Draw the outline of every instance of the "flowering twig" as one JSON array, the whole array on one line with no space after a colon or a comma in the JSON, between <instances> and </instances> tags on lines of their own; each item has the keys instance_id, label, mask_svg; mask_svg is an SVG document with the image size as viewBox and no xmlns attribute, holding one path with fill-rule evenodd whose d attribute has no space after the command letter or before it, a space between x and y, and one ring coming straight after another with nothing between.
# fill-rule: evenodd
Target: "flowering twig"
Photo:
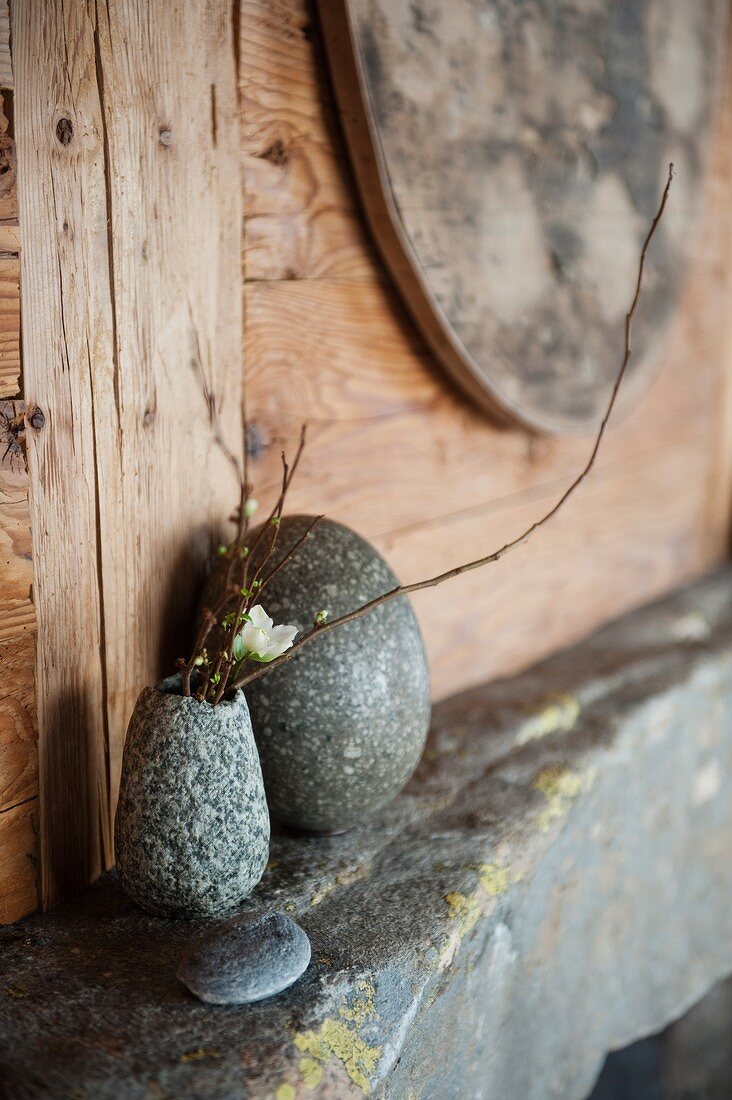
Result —
<instances>
[{"instance_id":1,"label":"flowering twig","mask_svg":"<svg viewBox=\"0 0 732 1100\"><path fill-rule=\"evenodd\" d=\"M601 421L588 459L583 468L549 511L533 523L521 534L498 549L476 560L462 564L433 577L406 585L399 585L353 610L330 621L323 621L319 615L315 626L290 647L288 651L270 662L235 678L230 684L230 689L243 687L292 659L305 645L328 632L357 619L391 600L435 586L455 577L497 561L524 543L541 527L554 517L587 477L594 464L632 354L632 324L640 296L647 251L665 210L674 174L673 164L670 164L667 179L658 210L649 228L641 250L633 299L625 320L625 339L623 356L604 416Z\"/></svg>"},{"instance_id":2,"label":"flowering twig","mask_svg":"<svg viewBox=\"0 0 732 1100\"><path fill-rule=\"evenodd\" d=\"M306 441L306 425L302 425L298 449L290 466L282 452L282 481L280 493L266 521L262 525L251 546L246 545L250 519L256 503L251 499L251 487L243 476L239 508L236 514L237 532L233 542L218 549L228 561L217 599L201 612L201 622L191 656L178 662L181 673L183 696L192 695L192 677L195 669L199 674L195 694L197 699L218 703L230 687L231 672L239 662L234 652L234 640L260 591L267 585L282 565L289 561L320 518L315 519L306 533L287 552L284 559L267 574L262 576L276 549L284 506L289 488L300 461ZM206 644L216 627L214 651L209 659ZM249 574L253 559L257 562L251 580ZM241 567L240 576L236 576L237 565Z\"/></svg>"}]
</instances>

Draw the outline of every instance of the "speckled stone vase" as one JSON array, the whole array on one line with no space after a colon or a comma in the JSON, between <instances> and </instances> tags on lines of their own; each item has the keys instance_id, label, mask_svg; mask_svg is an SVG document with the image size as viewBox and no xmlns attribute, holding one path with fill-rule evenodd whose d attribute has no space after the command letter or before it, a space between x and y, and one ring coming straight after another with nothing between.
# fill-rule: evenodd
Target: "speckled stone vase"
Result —
<instances>
[{"instance_id":1,"label":"speckled stone vase","mask_svg":"<svg viewBox=\"0 0 732 1100\"><path fill-rule=\"evenodd\" d=\"M180 677L173 677L154 688L143 689L131 718L124 750L119 801L115 821L115 842L118 873L125 890L140 906L156 914L187 918L220 914L235 907L260 880L268 859L270 828L259 759L252 732L247 703L242 692L214 707L180 695Z\"/></svg>"},{"instance_id":2,"label":"speckled stone vase","mask_svg":"<svg viewBox=\"0 0 732 1100\"><path fill-rule=\"evenodd\" d=\"M270 810L280 821L303 830L326 833L344 831L373 814L402 788L419 761L428 729L431 709L428 667L420 630L408 599L401 598L313 642L288 663L246 687L254 732L259 747ZM331 619L394 587L398 582L389 566L370 544L347 527L324 519L266 590L262 602L276 623L296 624L301 631L308 630L318 609L327 609ZM311 517L293 516L281 521L278 552L282 556L308 526Z\"/></svg>"}]
</instances>

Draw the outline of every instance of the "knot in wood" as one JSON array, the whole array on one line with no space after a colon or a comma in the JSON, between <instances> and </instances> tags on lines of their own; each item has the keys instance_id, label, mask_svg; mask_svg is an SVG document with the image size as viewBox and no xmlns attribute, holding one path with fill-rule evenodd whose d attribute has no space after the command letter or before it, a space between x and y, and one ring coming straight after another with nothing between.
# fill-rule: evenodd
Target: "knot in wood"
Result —
<instances>
[{"instance_id":1,"label":"knot in wood","mask_svg":"<svg viewBox=\"0 0 732 1100\"><path fill-rule=\"evenodd\" d=\"M45 415L40 408L35 408L29 416L28 421L31 427L35 429L41 429L45 423Z\"/></svg>"},{"instance_id":2,"label":"knot in wood","mask_svg":"<svg viewBox=\"0 0 732 1100\"><path fill-rule=\"evenodd\" d=\"M72 122L69 118L63 117L57 122L56 129L56 135L57 139L62 146L67 147L72 141L74 131Z\"/></svg>"}]
</instances>

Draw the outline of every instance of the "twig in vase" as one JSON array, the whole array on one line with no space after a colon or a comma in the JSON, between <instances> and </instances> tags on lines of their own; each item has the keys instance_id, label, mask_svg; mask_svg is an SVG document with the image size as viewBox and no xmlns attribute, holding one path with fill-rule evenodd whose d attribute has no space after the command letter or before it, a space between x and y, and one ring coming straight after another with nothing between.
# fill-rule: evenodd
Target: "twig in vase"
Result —
<instances>
[{"instance_id":1,"label":"twig in vase","mask_svg":"<svg viewBox=\"0 0 732 1100\"><path fill-rule=\"evenodd\" d=\"M640 253L634 296L625 320L625 335L624 350L620 367L614 383L605 413L602 419L586 464L551 509L519 535L498 549L473 561L462 564L433 577L409 584L398 586L369 601L352 611L330 621L322 621L319 615L313 628L279 657L231 680L229 689L245 687L267 673L290 661L302 648L316 638L357 619L391 600L436 586L452 578L499 560L524 543L541 527L554 517L587 477L593 467L632 354L632 324L640 296L647 251L665 210L674 174L673 164L669 164L667 179L658 210L649 228Z\"/></svg>"},{"instance_id":2,"label":"twig in vase","mask_svg":"<svg viewBox=\"0 0 732 1100\"><path fill-rule=\"evenodd\" d=\"M280 493L267 519L260 529L251 547L246 544L252 510L251 485L243 481L239 508L236 514L237 532L234 541L227 546L219 548L228 563L219 595L211 607L204 608L193 651L189 659L179 661L183 696L192 695L192 677L194 670L199 672L200 681L196 687L195 695L198 700L217 704L232 685L230 681L232 671L238 663L234 651L235 636L248 615L254 600L277 572L293 555L321 517L315 519L303 537L288 551L283 560L266 575L262 576L276 549L283 509L288 491L299 464L306 441L306 425L303 425L297 450L291 466L282 452L282 481ZM224 642L217 645L212 661L208 658L206 644L213 630L218 627L224 631ZM257 553L265 543L268 535L269 541L257 562L253 577L249 578L250 563L257 558ZM236 566L241 566L241 575L235 579ZM227 611L234 600L233 612Z\"/></svg>"}]
</instances>

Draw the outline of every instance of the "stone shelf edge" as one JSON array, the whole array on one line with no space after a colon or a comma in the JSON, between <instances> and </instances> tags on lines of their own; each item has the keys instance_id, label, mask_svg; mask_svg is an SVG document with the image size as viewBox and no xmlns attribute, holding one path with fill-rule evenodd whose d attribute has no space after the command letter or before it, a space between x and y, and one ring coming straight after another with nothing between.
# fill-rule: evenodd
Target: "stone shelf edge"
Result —
<instances>
[{"instance_id":1,"label":"stone shelf edge","mask_svg":"<svg viewBox=\"0 0 732 1100\"><path fill-rule=\"evenodd\" d=\"M103 1100L253 1097L283 1099L372 1095L394 1098L581 1098L589 1093L607 1051L664 1027L732 968L732 572L728 568L693 587L618 621L585 642L515 679L485 686L438 705L423 765L407 790L370 825L339 838L275 837L268 872L248 904L286 911L299 920L313 941L313 964L303 979L285 994L256 1006L216 1008L197 1003L174 978L179 955L202 926L149 918L124 900L113 875L61 909L0 929L0 1095L16 1099L78 1095Z\"/></svg>"}]
</instances>

